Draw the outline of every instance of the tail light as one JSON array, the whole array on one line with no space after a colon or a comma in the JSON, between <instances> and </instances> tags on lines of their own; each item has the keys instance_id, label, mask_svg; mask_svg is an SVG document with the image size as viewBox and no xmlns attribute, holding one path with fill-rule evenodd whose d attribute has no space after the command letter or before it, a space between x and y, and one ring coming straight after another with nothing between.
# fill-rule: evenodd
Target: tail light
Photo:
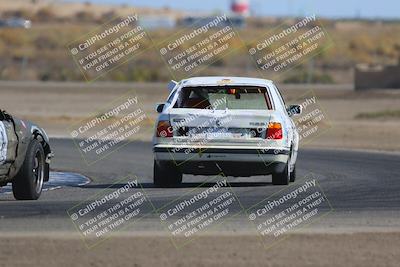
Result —
<instances>
[{"instance_id":1,"label":"tail light","mask_svg":"<svg viewBox=\"0 0 400 267\"><path fill-rule=\"evenodd\" d=\"M173 130L172 126L171 126L169 121L159 121L157 127L156 134L157 132L157 137L173 137Z\"/></svg>"},{"instance_id":2,"label":"tail light","mask_svg":"<svg viewBox=\"0 0 400 267\"><path fill-rule=\"evenodd\" d=\"M282 139L283 137L282 128L281 123L274 122L270 122L268 125L267 133L266 138L269 139L274 139L274 140L278 139Z\"/></svg>"}]
</instances>

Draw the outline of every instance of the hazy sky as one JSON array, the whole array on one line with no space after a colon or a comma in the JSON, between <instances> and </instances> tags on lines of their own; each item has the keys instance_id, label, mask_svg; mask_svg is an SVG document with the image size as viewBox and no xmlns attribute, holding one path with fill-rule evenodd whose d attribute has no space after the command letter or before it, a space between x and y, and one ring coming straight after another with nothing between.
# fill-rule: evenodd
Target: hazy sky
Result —
<instances>
[{"instance_id":1,"label":"hazy sky","mask_svg":"<svg viewBox=\"0 0 400 267\"><path fill-rule=\"evenodd\" d=\"M315 13L320 16L333 17L353 17L374 18L378 17L383 18L400 18L400 0L319 0L250 0L251 6L251 10L258 15L301 15ZM229 10L230 0L88 0L93 3L112 3L119 4L123 3L140 6L165 7L177 8L190 11L199 10L207 12L220 11L225 12ZM76 0L79 1L89 1L87 0ZM75 0L66 0L70 2Z\"/></svg>"}]
</instances>

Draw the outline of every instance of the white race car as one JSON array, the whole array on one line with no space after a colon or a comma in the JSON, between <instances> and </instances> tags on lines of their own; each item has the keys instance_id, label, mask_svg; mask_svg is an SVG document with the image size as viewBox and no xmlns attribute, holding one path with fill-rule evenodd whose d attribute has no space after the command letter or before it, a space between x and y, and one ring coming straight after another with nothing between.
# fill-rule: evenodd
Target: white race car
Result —
<instances>
[{"instance_id":1,"label":"white race car","mask_svg":"<svg viewBox=\"0 0 400 267\"><path fill-rule=\"evenodd\" d=\"M301 113L301 105L294 105L287 107L277 87L269 80L251 78L231 77L196 77L176 82L172 81L168 86L171 91L166 102L157 105L156 109L159 115L156 125L156 132L153 140L154 162L154 185L163 187L179 185L182 181L182 174L240 176L267 175L272 174L272 184L277 185L285 185L295 180L295 170L299 138L292 116Z\"/></svg>"}]
</instances>

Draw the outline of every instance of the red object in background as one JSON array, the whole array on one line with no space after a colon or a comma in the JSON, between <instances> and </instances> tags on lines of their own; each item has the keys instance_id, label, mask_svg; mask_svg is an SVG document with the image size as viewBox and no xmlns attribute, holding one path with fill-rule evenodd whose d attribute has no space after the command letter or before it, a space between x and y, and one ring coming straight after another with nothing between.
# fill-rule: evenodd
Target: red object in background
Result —
<instances>
[{"instance_id":1,"label":"red object in background","mask_svg":"<svg viewBox=\"0 0 400 267\"><path fill-rule=\"evenodd\" d=\"M233 0L231 6L232 13L233 12L239 14L247 14L249 10L249 4L248 0Z\"/></svg>"}]
</instances>

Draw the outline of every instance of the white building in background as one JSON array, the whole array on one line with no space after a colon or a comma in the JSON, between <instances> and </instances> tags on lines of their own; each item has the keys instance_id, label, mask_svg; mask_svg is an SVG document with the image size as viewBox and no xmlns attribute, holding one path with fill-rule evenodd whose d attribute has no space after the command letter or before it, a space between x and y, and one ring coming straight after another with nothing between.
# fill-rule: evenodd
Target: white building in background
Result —
<instances>
[{"instance_id":1,"label":"white building in background","mask_svg":"<svg viewBox=\"0 0 400 267\"><path fill-rule=\"evenodd\" d=\"M151 16L141 16L143 17L139 17L139 25L146 29L170 29L176 27L176 19L172 17Z\"/></svg>"}]
</instances>

